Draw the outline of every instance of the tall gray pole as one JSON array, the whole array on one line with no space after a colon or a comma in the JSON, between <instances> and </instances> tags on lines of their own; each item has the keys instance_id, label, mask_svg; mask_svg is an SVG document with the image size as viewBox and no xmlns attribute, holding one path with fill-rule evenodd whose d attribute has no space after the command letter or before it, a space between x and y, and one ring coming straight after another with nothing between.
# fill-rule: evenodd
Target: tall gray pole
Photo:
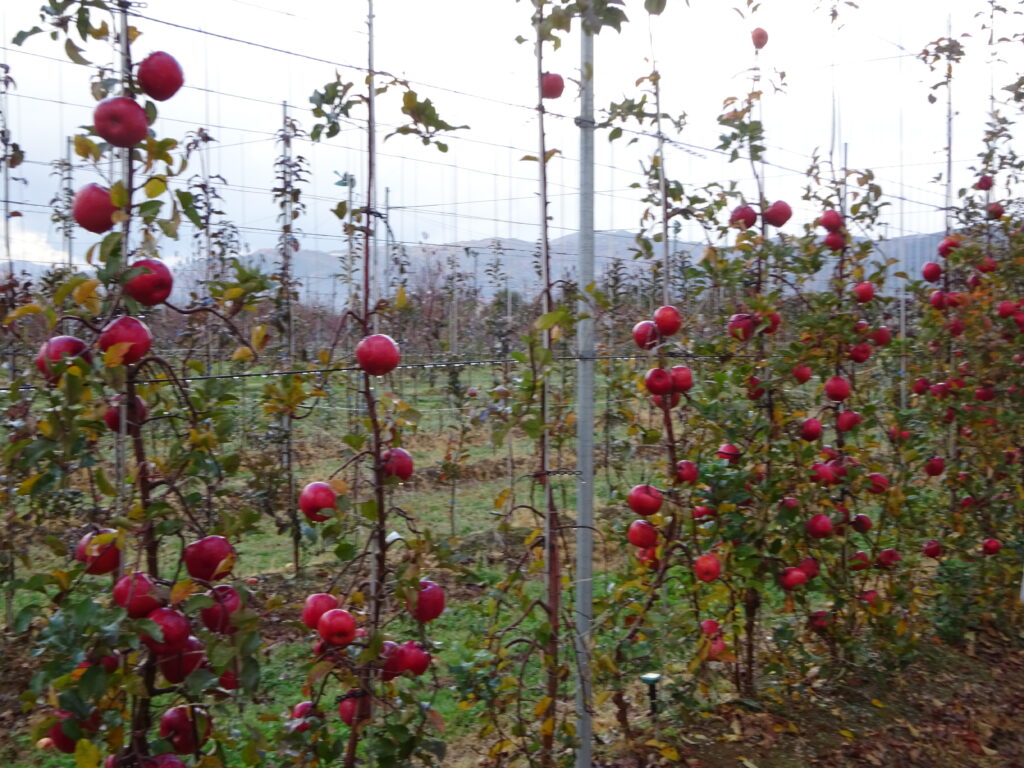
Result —
<instances>
[{"instance_id":1,"label":"tall gray pole","mask_svg":"<svg viewBox=\"0 0 1024 768\"><path fill-rule=\"evenodd\" d=\"M576 694L578 748L576 754L575 768L592 768L592 749L590 640L593 616L593 562L594 394L595 386L593 305L582 298L577 306L582 317L577 324L577 472L576 584L575 589L577 679ZM580 174L580 197L578 271L580 290L584 290L594 281L594 109L593 86L593 35L584 26L581 53Z\"/></svg>"}]
</instances>

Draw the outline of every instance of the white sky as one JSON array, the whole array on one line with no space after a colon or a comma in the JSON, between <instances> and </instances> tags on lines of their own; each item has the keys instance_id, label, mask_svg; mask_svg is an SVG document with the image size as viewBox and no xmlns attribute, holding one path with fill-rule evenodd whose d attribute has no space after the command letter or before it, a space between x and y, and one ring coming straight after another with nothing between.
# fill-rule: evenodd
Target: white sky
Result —
<instances>
[{"instance_id":1,"label":"white sky","mask_svg":"<svg viewBox=\"0 0 1024 768\"><path fill-rule=\"evenodd\" d=\"M715 120L725 96L746 94L754 58L748 32L757 25L768 29L770 39L760 58L763 69L787 72L787 92L766 95L764 109L770 161L802 172L816 147L826 154L832 138L832 96L839 106L839 140L849 144L850 167L874 167L885 190L910 199L902 208L892 200L890 235L941 230L944 189L930 181L945 166L945 103L927 104L928 86L940 78L913 56L927 43L945 34L950 17L954 32L973 32L954 86L956 184L971 185L991 91L1014 80L1024 64L1022 46L1002 50L1006 62L992 64L974 13L989 5L981 0L860 0L860 10L846 8L835 26L815 0L764 0L762 11L745 20L723 0L669 0L669 10L649 25L640 0L628 0L629 23L621 36L608 29L597 39L597 107L636 93L633 82L650 71L652 52L663 76L665 111L689 113L688 127L678 139L700 147L714 147L720 130ZM381 144L380 205L389 186L393 225L403 241L436 243L491 237L536 238L536 164L518 161L537 146L532 47L514 43L516 34L529 35L530 3L510 0L376 0L376 68L413 79L449 122L472 126L451 139L447 156L404 136ZM137 61L154 49L175 54L185 70L186 89L160 107L159 134L177 136L204 124L219 141L211 156L212 169L227 178L226 205L251 248L273 246L276 210L270 196L282 100L287 100L307 130L313 123L307 108L310 93L334 77L334 67L202 34L200 30L359 67L366 62L365 3L357 0L149 0L141 13L188 29L138 19L143 35L133 47ZM91 120L90 70L67 62L59 45L37 34L21 50L5 42L2 54L19 86L8 100L11 131L33 161L17 171L30 183L13 185L12 195L25 215L13 221L16 258L48 261L59 257L60 239L53 233L45 207L57 189L47 163L64 152L64 137ZM358 178L357 195L366 190L363 134L354 128L321 145L301 147L313 166L302 247L329 251L342 246L341 226L329 211L346 192L334 184L334 171L350 171ZM634 230L638 224L638 162L654 151L654 140L611 145L598 136L597 228ZM576 86L568 82L565 95L550 108L548 144L564 152L550 163L554 238L573 230L577 216L578 137L572 119L579 109ZM753 198L754 184L745 163L729 165L713 152L668 150L669 175L691 185L736 179ZM817 214L799 206L804 176L769 167L768 197L789 199L797 213L790 227ZM5 40L38 22L39 0L4 0L0 9L0 32ZM576 78L579 68L576 38L547 55L546 69ZM382 99L378 117L385 125L397 121L397 104ZM112 61L109 45L93 45L86 54L98 64ZM167 258L189 254L188 236L167 246ZM1006 35L1021 28L1019 18L1001 21ZM94 238L80 235L76 255ZM83 169L75 184L93 178Z\"/></svg>"}]
</instances>

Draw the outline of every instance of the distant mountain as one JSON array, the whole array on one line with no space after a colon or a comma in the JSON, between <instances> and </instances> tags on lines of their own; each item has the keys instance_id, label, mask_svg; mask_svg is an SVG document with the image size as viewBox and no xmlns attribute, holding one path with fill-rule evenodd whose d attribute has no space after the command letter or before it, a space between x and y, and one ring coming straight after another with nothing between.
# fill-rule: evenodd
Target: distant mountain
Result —
<instances>
[{"instance_id":1,"label":"distant mountain","mask_svg":"<svg viewBox=\"0 0 1024 768\"><path fill-rule=\"evenodd\" d=\"M517 239L498 239L462 241L444 245L405 244L404 255L412 278L443 277L453 264L467 282L477 285L486 297L507 287L527 293L539 282L537 244ZM360 282L361 254L355 254L356 270L345 280L346 250L328 252L300 249L291 255L293 275L300 285L299 296L304 303L340 307L345 304L349 285ZM897 259L892 271L903 271L913 278L918 278L923 263L934 259L942 233L900 237L876 243L878 257ZM595 272L599 276L618 258L629 270L634 263L634 233L620 230L595 232ZM579 247L579 233L572 233L552 240L550 246L551 271L554 279L575 277ZM173 300L182 302L205 277L205 266L199 259L173 265L176 281ZM246 255L242 260L258 265L267 273L276 270L281 258L275 249L261 249ZM56 266L15 260L15 272L37 279ZM393 278L391 260L387 259L383 240L377 250L377 277L386 284ZM671 243L673 252L688 250L696 260L703 252L704 244L679 241ZM497 281L488 274L488 268L497 259L504 278ZM823 286L831 267L823 271L816 283ZM76 269L89 269L77 264Z\"/></svg>"}]
</instances>

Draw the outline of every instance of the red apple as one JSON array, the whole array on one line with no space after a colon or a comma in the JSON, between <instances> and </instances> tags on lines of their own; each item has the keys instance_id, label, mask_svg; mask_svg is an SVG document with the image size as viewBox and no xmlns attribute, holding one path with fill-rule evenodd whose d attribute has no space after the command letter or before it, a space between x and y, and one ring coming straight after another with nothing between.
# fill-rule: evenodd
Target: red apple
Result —
<instances>
[{"instance_id":1,"label":"red apple","mask_svg":"<svg viewBox=\"0 0 1024 768\"><path fill-rule=\"evenodd\" d=\"M808 365L801 364L794 367L792 371L793 378L800 384L806 383L811 377L813 373L812 369Z\"/></svg>"},{"instance_id":2,"label":"red apple","mask_svg":"<svg viewBox=\"0 0 1024 768\"><path fill-rule=\"evenodd\" d=\"M780 501L780 505L783 509L790 510L796 510L799 506L799 501L794 497L785 497Z\"/></svg>"},{"instance_id":3,"label":"red apple","mask_svg":"<svg viewBox=\"0 0 1024 768\"><path fill-rule=\"evenodd\" d=\"M173 277L168 267L161 261L154 259L144 259L133 262L129 267L130 270L140 269L145 271L127 280L124 285L124 292L134 300L146 306L154 306L162 303L170 296L173 286Z\"/></svg>"},{"instance_id":4,"label":"red apple","mask_svg":"<svg viewBox=\"0 0 1024 768\"><path fill-rule=\"evenodd\" d=\"M881 550L879 553L876 560L876 564L881 568L888 568L894 565L902 559L898 551L890 548Z\"/></svg>"},{"instance_id":5,"label":"red apple","mask_svg":"<svg viewBox=\"0 0 1024 768\"><path fill-rule=\"evenodd\" d=\"M381 456L384 474L390 477L396 477L403 481L409 480L414 471L413 460L410 454L404 448L396 447L385 451Z\"/></svg>"},{"instance_id":6,"label":"red apple","mask_svg":"<svg viewBox=\"0 0 1024 768\"><path fill-rule=\"evenodd\" d=\"M218 676L218 683L219 687L227 691L237 690L239 687L239 682L238 675L233 669L226 669Z\"/></svg>"},{"instance_id":7,"label":"red apple","mask_svg":"<svg viewBox=\"0 0 1024 768\"><path fill-rule=\"evenodd\" d=\"M848 558L848 566L850 570L859 571L867 569L870 565L870 559L868 555L862 551L858 551Z\"/></svg>"},{"instance_id":8,"label":"red apple","mask_svg":"<svg viewBox=\"0 0 1024 768\"><path fill-rule=\"evenodd\" d=\"M720 446L716 453L716 458L724 459L731 464L736 464L742 456L742 451L736 446L732 444L726 443Z\"/></svg>"},{"instance_id":9,"label":"red apple","mask_svg":"<svg viewBox=\"0 0 1024 768\"><path fill-rule=\"evenodd\" d=\"M360 706L360 699L365 695L360 689L350 689L339 702L338 709L340 719L347 725L352 726L359 712Z\"/></svg>"},{"instance_id":10,"label":"red apple","mask_svg":"<svg viewBox=\"0 0 1024 768\"><path fill-rule=\"evenodd\" d=\"M409 640L401 645L404 650L406 669L416 676L424 674L429 667L431 660L431 656L425 649L421 643L413 640Z\"/></svg>"},{"instance_id":11,"label":"red apple","mask_svg":"<svg viewBox=\"0 0 1024 768\"><path fill-rule=\"evenodd\" d=\"M383 376L395 369L400 361L400 351L398 345L390 336L383 334L373 334L362 339L356 347L355 353L357 362L360 368L370 375Z\"/></svg>"},{"instance_id":12,"label":"red apple","mask_svg":"<svg viewBox=\"0 0 1024 768\"><path fill-rule=\"evenodd\" d=\"M302 622L311 629L316 629L321 617L325 612L335 609L339 607L339 600L333 595L326 593L315 593L308 596L305 601L301 616Z\"/></svg>"},{"instance_id":13,"label":"red apple","mask_svg":"<svg viewBox=\"0 0 1024 768\"><path fill-rule=\"evenodd\" d=\"M820 420L813 418L808 418L803 421L800 428L800 437L804 440L809 442L818 440L821 436L822 432L822 426Z\"/></svg>"},{"instance_id":14,"label":"red apple","mask_svg":"<svg viewBox=\"0 0 1024 768\"><path fill-rule=\"evenodd\" d=\"M411 602L407 602L407 608L416 620L422 623L427 623L434 620L442 614L445 608L445 594L442 588L433 581L421 580L419 584L419 590L415 606L413 608Z\"/></svg>"},{"instance_id":15,"label":"red apple","mask_svg":"<svg viewBox=\"0 0 1024 768\"><path fill-rule=\"evenodd\" d=\"M843 250L846 246L846 237L840 232L830 232L824 238L823 243L825 247L834 252Z\"/></svg>"},{"instance_id":16,"label":"red apple","mask_svg":"<svg viewBox=\"0 0 1024 768\"><path fill-rule=\"evenodd\" d=\"M114 572L120 567L121 553L117 543L117 533L115 529L104 528L97 531L88 533L81 538L76 546L75 555L76 560L86 564L85 573L93 575L100 575Z\"/></svg>"},{"instance_id":17,"label":"red apple","mask_svg":"<svg viewBox=\"0 0 1024 768\"><path fill-rule=\"evenodd\" d=\"M655 547L637 549L635 554L638 561L646 566L648 570L654 571L660 567L661 562L657 555L657 547Z\"/></svg>"},{"instance_id":18,"label":"red apple","mask_svg":"<svg viewBox=\"0 0 1024 768\"><path fill-rule=\"evenodd\" d=\"M749 229L755 225L757 218L757 214L751 206L747 205L742 205L733 210L730 217L730 225L739 229Z\"/></svg>"},{"instance_id":19,"label":"red apple","mask_svg":"<svg viewBox=\"0 0 1024 768\"><path fill-rule=\"evenodd\" d=\"M848 353L848 356L853 362L862 363L869 359L872 353L872 347L867 343L862 342L851 347Z\"/></svg>"},{"instance_id":20,"label":"red apple","mask_svg":"<svg viewBox=\"0 0 1024 768\"><path fill-rule=\"evenodd\" d=\"M816 463L811 466L812 479L824 485L834 484L837 480L836 476L831 466L823 463Z\"/></svg>"},{"instance_id":21,"label":"red apple","mask_svg":"<svg viewBox=\"0 0 1024 768\"><path fill-rule=\"evenodd\" d=\"M632 330L632 336L636 345L642 349L651 349L657 345L658 339L658 334L657 327L653 321L645 320L635 324Z\"/></svg>"},{"instance_id":22,"label":"red apple","mask_svg":"<svg viewBox=\"0 0 1024 768\"><path fill-rule=\"evenodd\" d=\"M176 653L182 649L191 633L189 620L179 611L166 607L160 607L147 614L146 618L154 623L162 630L163 640L157 640L152 636L145 634L140 635L143 642L157 655L170 655Z\"/></svg>"},{"instance_id":23,"label":"red apple","mask_svg":"<svg viewBox=\"0 0 1024 768\"><path fill-rule=\"evenodd\" d=\"M925 556L938 559L943 553L943 548L939 542L935 540L929 540L923 546L922 551Z\"/></svg>"},{"instance_id":24,"label":"red apple","mask_svg":"<svg viewBox=\"0 0 1024 768\"><path fill-rule=\"evenodd\" d=\"M133 434L141 426L148 416L148 410L143 400L137 394L133 400L128 400L127 413L127 434ZM103 414L103 419L108 428L114 432L120 432L121 421L120 417L121 411L120 404L124 396L118 395Z\"/></svg>"},{"instance_id":25,"label":"red apple","mask_svg":"<svg viewBox=\"0 0 1024 768\"><path fill-rule=\"evenodd\" d=\"M812 613L808 619L808 624L809 628L817 632L824 632L832 622L832 617L830 613L824 610L819 610Z\"/></svg>"},{"instance_id":26,"label":"red apple","mask_svg":"<svg viewBox=\"0 0 1024 768\"><path fill-rule=\"evenodd\" d=\"M877 495L886 493L890 487L890 482L885 476L879 473L870 473L867 477L869 484L866 490L870 493Z\"/></svg>"},{"instance_id":27,"label":"red apple","mask_svg":"<svg viewBox=\"0 0 1024 768\"><path fill-rule=\"evenodd\" d=\"M942 276L942 269L940 265L934 262L926 262L922 268L922 275L923 279L929 282L938 282Z\"/></svg>"},{"instance_id":28,"label":"red apple","mask_svg":"<svg viewBox=\"0 0 1024 768\"><path fill-rule=\"evenodd\" d=\"M236 561L236 553L233 547L227 539L221 536L214 535L205 537L186 546L183 551L183 558L186 569L192 578L208 582L222 579L230 574Z\"/></svg>"},{"instance_id":29,"label":"red apple","mask_svg":"<svg viewBox=\"0 0 1024 768\"><path fill-rule=\"evenodd\" d=\"M697 520L706 517L713 517L717 515L717 509L704 505L699 505L694 507L692 514L693 519Z\"/></svg>"},{"instance_id":30,"label":"red apple","mask_svg":"<svg viewBox=\"0 0 1024 768\"><path fill-rule=\"evenodd\" d=\"M996 220L1002 218L1005 212L1003 206L997 202L992 202L986 208L986 215L989 220Z\"/></svg>"},{"instance_id":31,"label":"red apple","mask_svg":"<svg viewBox=\"0 0 1024 768\"><path fill-rule=\"evenodd\" d=\"M165 101L173 97L182 86L184 81L182 69L176 59L168 53L158 51L150 54L139 65L137 76L138 83L146 95L158 101Z\"/></svg>"},{"instance_id":32,"label":"red apple","mask_svg":"<svg viewBox=\"0 0 1024 768\"><path fill-rule=\"evenodd\" d=\"M173 684L180 684L193 672L208 663L205 653L205 647L195 636L189 636L181 648L175 653L167 655L162 655L157 658L157 663L161 672L166 680Z\"/></svg>"},{"instance_id":33,"label":"red apple","mask_svg":"<svg viewBox=\"0 0 1024 768\"><path fill-rule=\"evenodd\" d=\"M720 624L715 620L711 619L707 619L700 622L700 628L702 633L710 637L719 634L720 630Z\"/></svg>"},{"instance_id":34,"label":"red apple","mask_svg":"<svg viewBox=\"0 0 1024 768\"><path fill-rule=\"evenodd\" d=\"M662 368L652 368L646 373L644 381L647 391L654 395L666 395L673 392L673 386L672 375L666 370Z\"/></svg>"},{"instance_id":35,"label":"red apple","mask_svg":"<svg viewBox=\"0 0 1024 768\"><path fill-rule=\"evenodd\" d=\"M644 484L635 486L632 488L627 497L627 503L634 513L644 516L652 515L656 513L660 510L662 503L662 496L659 490L649 485Z\"/></svg>"},{"instance_id":36,"label":"red apple","mask_svg":"<svg viewBox=\"0 0 1024 768\"><path fill-rule=\"evenodd\" d=\"M663 336L671 336L680 330L682 323L681 315L677 308L669 305L659 307L654 313L653 320L659 333Z\"/></svg>"},{"instance_id":37,"label":"red apple","mask_svg":"<svg viewBox=\"0 0 1024 768\"><path fill-rule=\"evenodd\" d=\"M72 206L72 216L77 224L90 232L101 235L114 227L112 216L119 209L112 203L109 189L95 183L89 183L81 188L76 194Z\"/></svg>"},{"instance_id":38,"label":"red apple","mask_svg":"<svg viewBox=\"0 0 1024 768\"><path fill-rule=\"evenodd\" d=\"M147 326L136 318L129 316L121 316L109 322L102 330L97 339L97 346L105 352L113 346L119 344L128 344L127 348L123 351L121 360L122 364L134 364L143 358L149 350L152 344L152 336Z\"/></svg>"},{"instance_id":39,"label":"red apple","mask_svg":"<svg viewBox=\"0 0 1024 768\"><path fill-rule=\"evenodd\" d=\"M728 334L734 338L743 341L748 341L753 335L756 323L753 315L747 314L734 314L729 319L727 327Z\"/></svg>"},{"instance_id":40,"label":"red apple","mask_svg":"<svg viewBox=\"0 0 1024 768\"><path fill-rule=\"evenodd\" d=\"M699 476L699 468L694 462L687 460L683 460L676 463L677 477L678 481L682 483L695 484Z\"/></svg>"},{"instance_id":41,"label":"red apple","mask_svg":"<svg viewBox=\"0 0 1024 768\"><path fill-rule=\"evenodd\" d=\"M764 48L768 40L768 33L762 28L759 27L754 29L751 33L752 42L756 50L760 50Z\"/></svg>"},{"instance_id":42,"label":"red apple","mask_svg":"<svg viewBox=\"0 0 1024 768\"><path fill-rule=\"evenodd\" d=\"M825 383L825 394L831 401L840 402L846 399L851 394L851 388L849 382L845 379L839 376L831 376Z\"/></svg>"},{"instance_id":43,"label":"red apple","mask_svg":"<svg viewBox=\"0 0 1024 768\"><path fill-rule=\"evenodd\" d=\"M870 335L871 341L877 346L886 346L891 342L892 336L890 331L887 327L883 325L874 330Z\"/></svg>"},{"instance_id":44,"label":"red apple","mask_svg":"<svg viewBox=\"0 0 1024 768\"><path fill-rule=\"evenodd\" d=\"M987 556L996 554L1001 550L1002 546L1001 541L996 538L988 538L983 541L982 548L983 554Z\"/></svg>"},{"instance_id":45,"label":"red apple","mask_svg":"<svg viewBox=\"0 0 1024 768\"><path fill-rule=\"evenodd\" d=\"M868 281L861 281L853 289L857 303L866 303L872 300L875 294L875 287L873 283Z\"/></svg>"},{"instance_id":46,"label":"red apple","mask_svg":"<svg viewBox=\"0 0 1024 768\"><path fill-rule=\"evenodd\" d=\"M561 75L553 73L543 73L541 77L541 94L543 99L557 99L563 94L564 88L564 81Z\"/></svg>"},{"instance_id":47,"label":"red apple","mask_svg":"<svg viewBox=\"0 0 1024 768\"><path fill-rule=\"evenodd\" d=\"M858 514L851 520L851 525L855 531L863 534L868 532L873 527L873 523L870 517L864 514Z\"/></svg>"},{"instance_id":48,"label":"red apple","mask_svg":"<svg viewBox=\"0 0 1024 768\"><path fill-rule=\"evenodd\" d=\"M945 469L945 460L941 457L932 457L927 459L924 466L924 471L928 476L935 477L944 473Z\"/></svg>"},{"instance_id":49,"label":"red apple","mask_svg":"<svg viewBox=\"0 0 1024 768\"><path fill-rule=\"evenodd\" d=\"M693 375L691 369L685 366L673 366L670 370L673 391L677 393L684 393L690 390L693 385Z\"/></svg>"},{"instance_id":50,"label":"red apple","mask_svg":"<svg viewBox=\"0 0 1024 768\"><path fill-rule=\"evenodd\" d=\"M325 611L319 618L317 625L317 629L320 636L325 642L338 646L347 646L356 638L356 624L354 619L348 611L338 608Z\"/></svg>"},{"instance_id":51,"label":"red apple","mask_svg":"<svg viewBox=\"0 0 1024 768\"><path fill-rule=\"evenodd\" d=\"M106 141L116 147L127 148L132 147L145 139L148 133L148 121L145 110L136 102L126 97L112 97L100 102L94 110L93 120L95 132Z\"/></svg>"},{"instance_id":52,"label":"red apple","mask_svg":"<svg viewBox=\"0 0 1024 768\"><path fill-rule=\"evenodd\" d=\"M785 591L790 591L806 583L808 579L807 574L799 568L793 567L786 567L782 572L780 579L780 584Z\"/></svg>"},{"instance_id":53,"label":"red apple","mask_svg":"<svg viewBox=\"0 0 1024 768\"><path fill-rule=\"evenodd\" d=\"M206 594L215 601L213 605L202 609L199 614L203 623L210 631L220 634L234 634L238 628L232 625L231 616L242 607L241 597L235 588L227 585L216 585Z\"/></svg>"},{"instance_id":54,"label":"red apple","mask_svg":"<svg viewBox=\"0 0 1024 768\"><path fill-rule=\"evenodd\" d=\"M974 186L976 190L987 191L991 189L993 185L993 178L988 175L981 175L978 179Z\"/></svg>"},{"instance_id":55,"label":"red apple","mask_svg":"<svg viewBox=\"0 0 1024 768\"><path fill-rule=\"evenodd\" d=\"M721 564L717 556L713 554L703 554L696 558L694 565L694 574L701 581L709 583L719 578L721 574Z\"/></svg>"},{"instance_id":56,"label":"red apple","mask_svg":"<svg viewBox=\"0 0 1024 768\"><path fill-rule=\"evenodd\" d=\"M748 399L753 400L757 400L764 396L765 392L764 388L760 386L761 380L757 377L752 376L747 379L747 386L748 390L747 395Z\"/></svg>"},{"instance_id":57,"label":"red apple","mask_svg":"<svg viewBox=\"0 0 1024 768\"><path fill-rule=\"evenodd\" d=\"M325 715L322 711L315 709L313 703L309 701L304 701L295 705L290 712L290 721L288 726L291 731L296 732L304 732L308 730L312 724L312 719L323 720Z\"/></svg>"},{"instance_id":58,"label":"red apple","mask_svg":"<svg viewBox=\"0 0 1024 768\"><path fill-rule=\"evenodd\" d=\"M777 201L773 203L764 211L763 216L764 221L771 226L778 228L784 226L792 216L792 209L785 201Z\"/></svg>"},{"instance_id":59,"label":"red apple","mask_svg":"<svg viewBox=\"0 0 1024 768\"><path fill-rule=\"evenodd\" d=\"M843 216L837 211L831 209L825 211L820 218L818 224L829 232L837 232L843 228Z\"/></svg>"},{"instance_id":60,"label":"red apple","mask_svg":"<svg viewBox=\"0 0 1024 768\"><path fill-rule=\"evenodd\" d=\"M940 256L944 258L948 258L952 252L958 248L960 244L959 240L955 237L951 236L946 236L940 243L937 248L937 251Z\"/></svg>"},{"instance_id":61,"label":"red apple","mask_svg":"<svg viewBox=\"0 0 1024 768\"><path fill-rule=\"evenodd\" d=\"M997 306L997 313L999 317L1005 319L1014 316L1018 307L1018 302L1008 301L1010 300L1003 300Z\"/></svg>"},{"instance_id":62,"label":"red apple","mask_svg":"<svg viewBox=\"0 0 1024 768\"><path fill-rule=\"evenodd\" d=\"M129 618L140 618L147 615L164 604L167 600L158 594L156 585L148 574L141 572L133 572L119 578L113 588L113 599L116 604L126 609Z\"/></svg>"},{"instance_id":63,"label":"red apple","mask_svg":"<svg viewBox=\"0 0 1024 768\"><path fill-rule=\"evenodd\" d=\"M816 577L820 574L820 566L817 560L813 557L805 557L796 567L805 573L808 580Z\"/></svg>"},{"instance_id":64,"label":"red apple","mask_svg":"<svg viewBox=\"0 0 1024 768\"><path fill-rule=\"evenodd\" d=\"M385 640L382 644L379 657L380 661L381 679L387 681L394 679L403 673L407 668L407 659L405 647L389 640Z\"/></svg>"},{"instance_id":65,"label":"red apple","mask_svg":"<svg viewBox=\"0 0 1024 768\"><path fill-rule=\"evenodd\" d=\"M841 412L837 417L836 424L837 431L842 432L846 432L852 430L862 422L862 416L856 411L849 410Z\"/></svg>"},{"instance_id":66,"label":"red apple","mask_svg":"<svg viewBox=\"0 0 1024 768\"><path fill-rule=\"evenodd\" d=\"M977 266L978 271L985 274L993 272L998 268L998 262L991 256L985 255ZM973 274L972 277L976 277Z\"/></svg>"},{"instance_id":67,"label":"red apple","mask_svg":"<svg viewBox=\"0 0 1024 768\"><path fill-rule=\"evenodd\" d=\"M830 537L833 533L834 529L832 522L828 515L821 513L814 515L806 521L806 531L812 538L822 539Z\"/></svg>"},{"instance_id":68,"label":"red apple","mask_svg":"<svg viewBox=\"0 0 1024 768\"><path fill-rule=\"evenodd\" d=\"M319 514L322 509L335 509L336 499L336 494L327 482L312 482L305 486L299 497L299 508L306 517L314 522L320 522L330 519L328 515Z\"/></svg>"},{"instance_id":69,"label":"red apple","mask_svg":"<svg viewBox=\"0 0 1024 768\"><path fill-rule=\"evenodd\" d=\"M861 601L873 606L880 601L880 596L876 590L871 589L862 591L859 597Z\"/></svg>"},{"instance_id":70,"label":"red apple","mask_svg":"<svg viewBox=\"0 0 1024 768\"><path fill-rule=\"evenodd\" d=\"M681 394L678 392L672 392L667 399L661 395L651 395L650 399L653 405L658 408L665 408L663 407L673 408L677 406L681 400Z\"/></svg>"},{"instance_id":71,"label":"red apple","mask_svg":"<svg viewBox=\"0 0 1024 768\"><path fill-rule=\"evenodd\" d=\"M629 527L627 533L627 538L629 543L639 548L648 548L657 546L658 536L658 532L657 528L645 520L635 520Z\"/></svg>"},{"instance_id":72,"label":"red apple","mask_svg":"<svg viewBox=\"0 0 1024 768\"><path fill-rule=\"evenodd\" d=\"M91 364L91 355L87 352L88 346L82 339L71 336L56 336L43 343L35 359L35 365L49 383L56 383L57 377L50 365L68 357L68 364Z\"/></svg>"},{"instance_id":73,"label":"red apple","mask_svg":"<svg viewBox=\"0 0 1024 768\"><path fill-rule=\"evenodd\" d=\"M195 753L209 738L211 727L211 721L207 712L199 706L193 705L179 705L168 710L161 716L159 732L160 737L168 740L176 753L182 755Z\"/></svg>"}]
</instances>

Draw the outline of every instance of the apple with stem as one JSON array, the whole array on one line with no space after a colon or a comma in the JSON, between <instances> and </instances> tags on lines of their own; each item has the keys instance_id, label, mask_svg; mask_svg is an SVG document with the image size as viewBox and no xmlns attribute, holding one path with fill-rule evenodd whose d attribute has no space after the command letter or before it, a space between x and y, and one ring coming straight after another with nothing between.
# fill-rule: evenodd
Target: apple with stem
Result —
<instances>
[{"instance_id":1,"label":"apple with stem","mask_svg":"<svg viewBox=\"0 0 1024 768\"><path fill-rule=\"evenodd\" d=\"M167 300L173 290L173 276L168 267L161 261L154 259L142 259L134 262L129 266L129 270L142 270L142 272L127 280L124 285L124 292L130 297L144 306L155 306Z\"/></svg>"}]
</instances>

